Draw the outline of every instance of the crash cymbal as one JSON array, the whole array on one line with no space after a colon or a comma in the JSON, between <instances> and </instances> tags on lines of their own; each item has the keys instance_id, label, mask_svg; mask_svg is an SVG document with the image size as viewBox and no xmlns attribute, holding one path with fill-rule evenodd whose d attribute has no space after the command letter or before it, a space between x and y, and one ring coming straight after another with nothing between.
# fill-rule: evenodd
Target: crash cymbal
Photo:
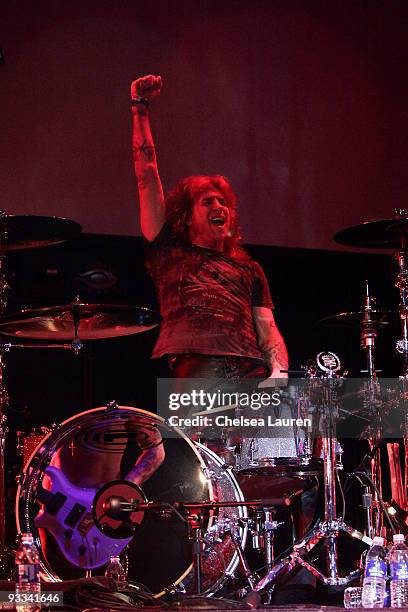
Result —
<instances>
[{"instance_id":1,"label":"crash cymbal","mask_svg":"<svg viewBox=\"0 0 408 612\"><path fill-rule=\"evenodd\" d=\"M39 248L58 244L74 237L80 233L82 228L78 223L69 219L54 217L25 215L21 216L13 215L0 216L0 253L21 250Z\"/></svg>"},{"instance_id":2,"label":"crash cymbal","mask_svg":"<svg viewBox=\"0 0 408 612\"><path fill-rule=\"evenodd\" d=\"M154 328L162 320L158 313L148 308L116 304L90 304L78 302L70 304L31 310L25 310L0 318L0 335L39 340L45 340L64 341L73 339L75 330L75 321L79 322L78 329L78 337L82 340L90 340L111 338L139 333Z\"/></svg>"},{"instance_id":3,"label":"crash cymbal","mask_svg":"<svg viewBox=\"0 0 408 612\"><path fill-rule=\"evenodd\" d=\"M345 327L360 327L362 322L364 321L365 313L364 311L358 311L354 312L342 312L322 318L318 321L317 325L347 326ZM373 320L373 324L380 326L386 326L396 322L398 319L398 313L393 310L371 310L371 317Z\"/></svg>"},{"instance_id":4,"label":"crash cymbal","mask_svg":"<svg viewBox=\"0 0 408 612\"><path fill-rule=\"evenodd\" d=\"M394 219L368 221L358 225L347 228L335 234L334 239L337 243L344 245L363 248L376 248L393 249L404 248L408 243L408 219L403 219L398 218Z\"/></svg>"}]
</instances>

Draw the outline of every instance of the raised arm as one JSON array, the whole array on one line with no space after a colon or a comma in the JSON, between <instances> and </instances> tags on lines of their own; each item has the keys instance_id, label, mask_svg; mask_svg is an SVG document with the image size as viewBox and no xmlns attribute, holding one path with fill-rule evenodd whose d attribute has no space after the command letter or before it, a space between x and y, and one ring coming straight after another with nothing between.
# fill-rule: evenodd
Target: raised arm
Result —
<instances>
[{"instance_id":1,"label":"raised arm","mask_svg":"<svg viewBox=\"0 0 408 612\"><path fill-rule=\"evenodd\" d=\"M132 144L135 174L137 181L140 205L140 218L142 233L148 241L152 241L162 229L165 219L164 200L163 189L158 170L155 149L149 119L149 106L152 100L160 94L162 83L161 76L148 75L132 81L131 88L133 131L132 136Z\"/></svg>"},{"instance_id":2,"label":"raised arm","mask_svg":"<svg viewBox=\"0 0 408 612\"><path fill-rule=\"evenodd\" d=\"M268 380L273 379L284 379L288 377L288 373L282 373L281 370L288 370L288 355L284 340L276 324L272 310L264 307L253 307L253 314L255 326L258 337L258 344L263 354L265 361L270 369L270 374L269 378L262 382L259 386L268 386Z\"/></svg>"}]
</instances>

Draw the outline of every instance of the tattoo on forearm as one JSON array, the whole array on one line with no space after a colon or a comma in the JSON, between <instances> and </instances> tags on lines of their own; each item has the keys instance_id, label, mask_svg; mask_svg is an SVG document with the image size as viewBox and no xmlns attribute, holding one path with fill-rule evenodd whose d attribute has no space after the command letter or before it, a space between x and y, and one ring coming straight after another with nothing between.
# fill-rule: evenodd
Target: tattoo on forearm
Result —
<instances>
[{"instance_id":1,"label":"tattoo on forearm","mask_svg":"<svg viewBox=\"0 0 408 612\"><path fill-rule=\"evenodd\" d=\"M272 336L273 337L269 336L269 341L265 347L263 351L264 355L271 367L275 365L279 365L283 369L288 369L288 356L286 347L283 338L277 330L276 324L274 322L270 324L270 330L273 330Z\"/></svg>"},{"instance_id":2,"label":"tattoo on forearm","mask_svg":"<svg viewBox=\"0 0 408 612\"><path fill-rule=\"evenodd\" d=\"M265 356L268 360L270 364L278 363L287 369L287 353L285 345L280 343L278 343L264 352Z\"/></svg>"},{"instance_id":3,"label":"tattoo on forearm","mask_svg":"<svg viewBox=\"0 0 408 612\"><path fill-rule=\"evenodd\" d=\"M150 162L155 159L155 150L153 145L144 139L142 145L133 144L133 153L135 161L143 161Z\"/></svg>"}]
</instances>

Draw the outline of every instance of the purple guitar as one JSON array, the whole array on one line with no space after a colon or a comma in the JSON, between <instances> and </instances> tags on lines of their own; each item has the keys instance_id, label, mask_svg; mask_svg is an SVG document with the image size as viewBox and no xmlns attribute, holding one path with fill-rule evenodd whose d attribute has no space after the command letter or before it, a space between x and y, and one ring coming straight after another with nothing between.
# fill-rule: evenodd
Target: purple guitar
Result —
<instances>
[{"instance_id":1,"label":"purple guitar","mask_svg":"<svg viewBox=\"0 0 408 612\"><path fill-rule=\"evenodd\" d=\"M50 466L44 471L51 481L51 490L42 489L37 492L37 499L44 505L35 519L35 525L48 531L53 535L65 558L73 565L85 570L95 569L109 562L111 556L120 554L134 536L122 537L119 529L115 538L105 535L94 523L93 512L99 517L103 517L103 496L98 496L99 501L95 509L94 504L95 495L103 489L80 487L72 484L58 468ZM146 501L137 486L125 481L115 481L109 484L109 494L121 497L128 500L130 495L133 500ZM104 526L110 534L123 524L122 520L104 518ZM143 512L137 512L128 518L134 523L140 523L143 518ZM128 528L125 533L130 533Z\"/></svg>"}]
</instances>

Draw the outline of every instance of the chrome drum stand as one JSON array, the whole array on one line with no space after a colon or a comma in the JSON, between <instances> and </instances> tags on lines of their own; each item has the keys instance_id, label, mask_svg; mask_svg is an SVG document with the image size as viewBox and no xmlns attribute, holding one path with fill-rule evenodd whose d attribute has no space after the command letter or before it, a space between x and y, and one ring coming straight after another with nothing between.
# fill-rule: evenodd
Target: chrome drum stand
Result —
<instances>
[{"instance_id":1,"label":"chrome drum stand","mask_svg":"<svg viewBox=\"0 0 408 612\"><path fill-rule=\"evenodd\" d=\"M360 568L344 576L340 576L338 569L338 553L337 542L340 531L371 545L371 539L345 523L343 519L337 516L336 503L336 483L337 475L336 454L338 446L336 435L336 421L339 410L338 390L342 383L342 377L337 374L340 368L340 362L334 353L319 353L318 358L318 365L323 375L315 375L309 382L310 391L315 406L320 415L320 421L323 434L322 442L323 456L324 504L324 519L293 547L292 553L272 567L270 571L255 585L254 590L258 592L263 592L270 588L279 578L299 565L303 567L326 585L335 586L344 586L358 577L361 572ZM317 545L323 539L326 547L327 569L327 574L324 574L302 556L310 552Z\"/></svg>"}]
</instances>

